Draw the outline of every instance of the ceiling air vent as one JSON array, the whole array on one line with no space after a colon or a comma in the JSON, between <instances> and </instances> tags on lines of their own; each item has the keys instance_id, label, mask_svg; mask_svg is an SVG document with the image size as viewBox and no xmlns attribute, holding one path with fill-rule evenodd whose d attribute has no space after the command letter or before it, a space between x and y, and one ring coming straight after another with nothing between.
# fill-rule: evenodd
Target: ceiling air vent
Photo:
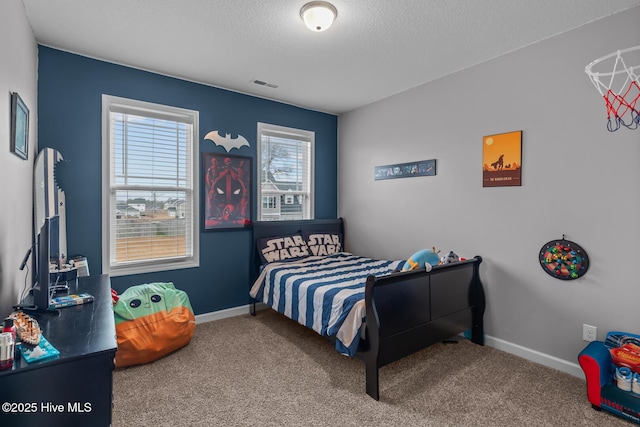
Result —
<instances>
[{"instance_id":1,"label":"ceiling air vent","mask_svg":"<svg viewBox=\"0 0 640 427\"><path fill-rule=\"evenodd\" d=\"M276 88L279 86L274 84L266 82L259 80L255 79L251 81L251 82L255 84L272 88Z\"/></svg>"}]
</instances>

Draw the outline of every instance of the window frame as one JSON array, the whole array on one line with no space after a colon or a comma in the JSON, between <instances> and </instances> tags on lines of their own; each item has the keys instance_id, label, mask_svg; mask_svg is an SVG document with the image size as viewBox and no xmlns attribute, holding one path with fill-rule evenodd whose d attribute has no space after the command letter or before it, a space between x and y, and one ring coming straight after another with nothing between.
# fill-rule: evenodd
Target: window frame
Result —
<instances>
[{"instance_id":1,"label":"window frame","mask_svg":"<svg viewBox=\"0 0 640 427\"><path fill-rule=\"evenodd\" d=\"M111 276L119 276L199 267L199 220L200 206L199 177L200 173L199 150L199 112L181 108L103 94L102 99L102 272ZM141 261L126 265L111 265L111 244L112 226L110 213L117 208L117 203L111 196L113 183L111 181L112 176L111 141L111 123L110 114L114 108L138 115L180 121L187 121L192 123L191 172L191 186L186 189L187 193L191 193L192 204L191 221L191 233L192 255L166 260L168 259ZM145 186L140 189L154 188Z\"/></svg>"},{"instance_id":2,"label":"window frame","mask_svg":"<svg viewBox=\"0 0 640 427\"><path fill-rule=\"evenodd\" d=\"M262 209L276 209L277 207L277 196L273 195L262 195L261 200L262 198Z\"/></svg>"},{"instance_id":3,"label":"window frame","mask_svg":"<svg viewBox=\"0 0 640 427\"><path fill-rule=\"evenodd\" d=\"M257 198L262 201L263 196L269 196L275 194L263 194L262 189L262 138L263 134L271 136L294 140L298 140L309 144L308 159L307 158L309 179L308 186L309 203L308 210L308 218L304 218L304 203L302 203L303 219L314 219L315 217L315 150L315 132L312 131L258 122L257 127L257 193ZM257 219L260 221L283 221L290 220L290 218L282 218L275 219L271 216L263 218L263 208L262 203L257 203ZM303 192L293 192L293 195L303 195L307 193ZM280 205L284 205L282 198ZM281 195L285 195L284 191Z\"/></svg>"}]
</instances>

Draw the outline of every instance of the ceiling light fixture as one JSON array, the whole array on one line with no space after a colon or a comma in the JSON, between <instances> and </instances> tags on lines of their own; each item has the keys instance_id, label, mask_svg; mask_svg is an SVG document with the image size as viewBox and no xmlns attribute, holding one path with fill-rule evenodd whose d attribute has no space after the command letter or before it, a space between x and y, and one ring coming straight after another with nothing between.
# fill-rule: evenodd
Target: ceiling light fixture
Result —
<instances>
[{"instance_id":1,"label":"ceiling light fixture","mask_svg":"<svg viewBox=\"0 0 640 427\"><path fill-rule=\"evenodd\" d=\"M337 9L331 4L324 1L312 1L303 6L300 11L300 15L306 26L311 30L317 32L324 31L330 27L337 16Z\"/></svg>"}]
</instances>

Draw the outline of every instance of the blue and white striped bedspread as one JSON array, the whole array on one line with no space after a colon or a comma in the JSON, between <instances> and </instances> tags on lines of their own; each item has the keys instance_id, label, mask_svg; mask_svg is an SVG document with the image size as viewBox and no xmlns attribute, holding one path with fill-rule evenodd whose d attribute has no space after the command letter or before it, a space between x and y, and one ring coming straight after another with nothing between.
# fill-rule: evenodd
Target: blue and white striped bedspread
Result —
<instances>
[{"instance_id":1,"label":"blue and white striped bedspread","mask_svg":"<svg viewBox=\"0 0 640 427\"><path fill-rule=\"evenodd\" d=\"M369 275L379 276L389 274L403 265L404 261L375 260L343 252L323 257L309 257L299 261L273 263L267 264L250 290L250 296L265 303L275 310L323 335L336 337L336 350L351 357L356 353L360 337L359 333L365 314L365 304L364 295L366 279Z\"/></svg>"}]
</instances>

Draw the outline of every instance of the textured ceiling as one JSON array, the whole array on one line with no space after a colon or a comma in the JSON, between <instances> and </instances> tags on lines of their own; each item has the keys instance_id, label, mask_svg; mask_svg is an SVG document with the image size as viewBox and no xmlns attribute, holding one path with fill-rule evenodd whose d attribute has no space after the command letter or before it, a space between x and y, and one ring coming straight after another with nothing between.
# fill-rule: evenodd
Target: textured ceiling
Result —
<instances>
[{"instance_id":1,"label":"textured ceiling","mask_svg":"<svg viewBox=\"0 0 640 427\"><path fill-rule=\"evenodd\" d=\"M325 32L315 33L308 30L299 17L299 11L307 0L22 0L36 38L40 44L91 57L334 114L345 112L553 36L592 21L640 4L640 0L332 0L339 13L334 25ZM254 78L278 86L274 88L255 85Z\"/></svg>"}]
</instances>

